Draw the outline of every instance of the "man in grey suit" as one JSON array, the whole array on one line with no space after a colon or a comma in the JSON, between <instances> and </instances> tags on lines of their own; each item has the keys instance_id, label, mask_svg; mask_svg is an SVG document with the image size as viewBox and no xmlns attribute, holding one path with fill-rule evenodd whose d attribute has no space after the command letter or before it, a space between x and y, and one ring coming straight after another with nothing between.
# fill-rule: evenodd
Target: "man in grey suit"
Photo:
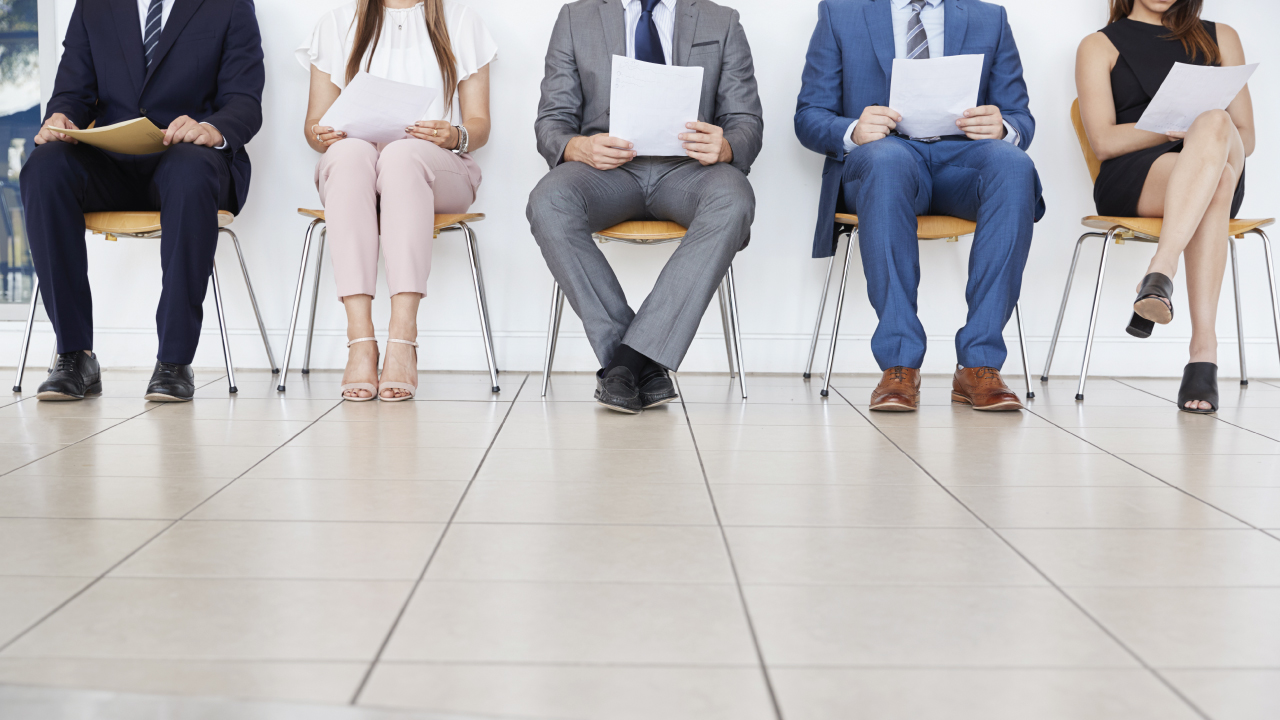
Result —
<instances>
[{"instance_id":1,"label":"man in grey suit","mask_svg":"<svg viewBox=\"0 0 1280 720\"><path fill-rule=\"evenodd\" d=\"M747 244L754 215L755 197L746 177L762 146L763 121L750 48L736 11L707 0L579 0L563 6L550 41L536 131L539 150L552 168L532 193L527 213L534 235L553 274L580 318L603 369L598 374L596 400L610 409L634 414L677 398L667 370L678 369L713 296L737 252ZM688 157L638 157L629 141L608 136L612 61L614 55L679 66L700 66L705 68L699 117L681 137ZM669 220L689 230L638 312L631 309L616 276L591 235L618 223L638 219Z\"/></svg>"}]
</instances>

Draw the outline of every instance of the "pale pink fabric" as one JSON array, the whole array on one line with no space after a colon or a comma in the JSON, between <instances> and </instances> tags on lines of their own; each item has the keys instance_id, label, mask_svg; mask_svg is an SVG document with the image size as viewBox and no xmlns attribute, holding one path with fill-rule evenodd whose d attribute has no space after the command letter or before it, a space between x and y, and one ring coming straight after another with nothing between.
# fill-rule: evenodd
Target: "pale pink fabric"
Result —
<instances>
[{"instance_id":1,"label":"pale pink fabric","mask_svg":"<svg viewBox=\"0 0 1280 720\"><path fill-rule=\"evenodd\" d=\"M316 173L317 186L326 212L328 245L330 249L339 299L352 295L375 295L379 249L379 213L381 218L381 251L384 256L390 295L412 292L426 295L433 245L434 214L465 213L474 201L482 176L478 165L468 156L460 156L421 139L406 139L379 146L362 140L346 139L331 145L321 158Z\"/></svg>"}]
</instances>

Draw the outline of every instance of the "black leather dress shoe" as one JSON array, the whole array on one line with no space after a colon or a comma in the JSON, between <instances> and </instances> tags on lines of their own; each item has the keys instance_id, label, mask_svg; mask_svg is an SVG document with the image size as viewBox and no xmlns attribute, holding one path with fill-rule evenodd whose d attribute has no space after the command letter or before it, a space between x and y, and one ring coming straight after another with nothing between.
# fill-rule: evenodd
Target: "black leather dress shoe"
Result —
<instances>
[{"instance_id":1,"label":"black leather dress shoe","mask_svg":"<svg viewBox=\"0 0 1280 720\"><path fill-rule=\"evenodd\" d=\"M667 370L653 364L649 369L642 374L639 383L639 388L641 404L644 409L649 409L672 401L678 398L678 394Z\"/></svg>"},{"instance_id":2,"label":"black leather dress shoe","mask_svg":"<svg viewBox=\"0 0 1280 720\"><path fill-rule=\"evenodd\" d=\"M146 400L158 402L186 402L192 399L195 391L194 374L190 365L180 365L169 363L157 362L145 396Z\"/></svg>"},{"instance_id":3,"label":"black leather dress shoe","mask_svg":"<svg viewBox=\"0 0 1280 720\"><path fill-rule=\"evenodd\" d=\"M54 369L39 387L37 393L37 399L43 401L65 401L80 400L89 395L101 394L102 390L100 366L95 355L78 350L58 355Z\"/></svg>"},{"instance_id":4,"label":"black leather dress shoe","mask_svg":"<svg viewBox=\"0 0 1280 720\"><path fill-rule=\"evenodd\" d=\"M634 376L628 368L619 366L606 373L603 369L597 372L597 389L595 393L595 398L598 403L614 411L630 414L640 414L642 407L639 392Z\"/></svg>"}]
</instances>

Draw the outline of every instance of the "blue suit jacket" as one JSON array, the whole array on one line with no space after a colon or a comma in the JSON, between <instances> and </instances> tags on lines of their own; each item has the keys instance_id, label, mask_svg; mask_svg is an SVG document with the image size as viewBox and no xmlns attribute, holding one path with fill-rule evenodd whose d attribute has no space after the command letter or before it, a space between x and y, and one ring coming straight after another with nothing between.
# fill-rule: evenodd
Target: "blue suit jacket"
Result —
<instances>
[{"instance_id":1,"label":"blue suit jacket","mask_svg":"<svg viewBox=\"0 0 1280 720\"><path fill-rule=\"evenodd\" d=\"M227 141L237 213L246 200L252 167L244 148L262 125L261 99L265 81L263 54L253 0L176 0L162 31L151 68L146 68L137 0L77 0L64 41L64 50L46 116L61 112L81 129L96 121L99 127L145 116L163 129L182 114L215 126Z\"/></svg>"},{"instance_id":2,"label":"blue suit jacket","mask_svg":"<svg viewBox=\"0 0 1280 720\"><path fill-rule=\"evenodd\" d=\"M795 119L796 133L803 146L826 156L813 258L833 256L838 237L833 215L844 210L841 188L845 156L844 140L850 124L870 105L889 105L895 45L890 0L821 0L817 26L810 42ZM945 0L945 56L977 54L985 55L978 104L999 106L1005 120L1018 131L1020 148L1028 149L1035 131L1019 54L1003 7L976 0Z\"/></svg>"}]
</instances>

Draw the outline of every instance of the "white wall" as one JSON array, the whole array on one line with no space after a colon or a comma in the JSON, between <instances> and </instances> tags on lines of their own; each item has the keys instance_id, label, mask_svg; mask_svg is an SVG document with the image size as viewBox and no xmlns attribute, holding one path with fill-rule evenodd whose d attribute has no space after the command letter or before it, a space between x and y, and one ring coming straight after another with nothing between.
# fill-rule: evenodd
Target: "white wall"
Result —
<instances>
[{"instance_id":1,"label":"white wall","mask_svg":"<svg viewBox=\"0 0 1280 720\"><path fill-rule=\"evenodd\" d=\"M766 114L766 146L751 176L760 203L752 245L736 263L749 370L760 372L796 372L802 368L826 262L809 259L822 159L802 148L792 133L792 114L817 0L734 0L753 46ZM471 0L502 48L492 71L494 132L491 144L475 154L487 175L474 210L489 215L478 227L500 364L507 371L541 367L551 280L523 217L528 193L547 168L535 151L532 131L545 44L561 0ZM1022 300L1034 372L1042 367L1075 241L1080 234L1079 218L1092 213L1091 186L1067 115L1074 93L1072 67L1077 42L1106 21L1105 0L1005 0L1027 73L1038 131L1031 153L1042 174L1049 211L1037 230ZM258 0L268 71L265 127L249 148L255 166L251 198L237 224L277 354L282 354L305 222L293 210L318 206L312 179L316 157L301 138L308 76L292 54L319 16L339 0ZM154 308L159 290L158 258L154 242L89 240L100 352L108 366L147 366L155 355ZM1263 63L1252 84L1260 135L1249 169L1249 191L1242 217L1276 215L1280 142L1268 130L1280 116L1280 55L1273 41L1280 14L1276 0L1207 0L1206 17L1229 23L1239 31L1251 60ZM1123 331L1135 287L1152 252L1151 246L1133 243L1114 248L1108 270L1093 366L1097 373L1179 375L1190 330L1186 312L1147 341L1133 341ZM454 235L438 240L431 291L420 316L423 367L479 370L485 367L464 250ZM925 370L948 372L955 358L952 338L964 319L963 289L969 241L924 246L921 314L932 344ZM1259 243L1243 242L1242 278L1249 357L1254 375L1280 376ZM230 246L218 250L238 366L266 365ZM839 371L875 371L867 340L875 324L859 272L850 284ZM1064 375L1077 371L1100 244L1094 240L1087 246L1055 368ZM327 267L322 281L315 367L342 367L344 319ZM606 250L637 306L671 250L610 246ZM715 304L683 370L716 371L725 364ZM594 361L577 321L569 312L558 362L559 369L592 370ZM1228 281L1220 321L1223 373L1236 373L1235 329ZM197 365L221 365L213 311L210 305ZM20 329L16 323L0 323L0 362L11 362ZM53 339L46 323L35 338L33 357L46 358ZM57 16L60 36L74 0L48 0ZM389 305L380 297L377 316L384 327ZM1186 302L1181 281L1175 301ZM1008 368L1021 368L1014 351Z\"/></svg>"}]
</instances>

